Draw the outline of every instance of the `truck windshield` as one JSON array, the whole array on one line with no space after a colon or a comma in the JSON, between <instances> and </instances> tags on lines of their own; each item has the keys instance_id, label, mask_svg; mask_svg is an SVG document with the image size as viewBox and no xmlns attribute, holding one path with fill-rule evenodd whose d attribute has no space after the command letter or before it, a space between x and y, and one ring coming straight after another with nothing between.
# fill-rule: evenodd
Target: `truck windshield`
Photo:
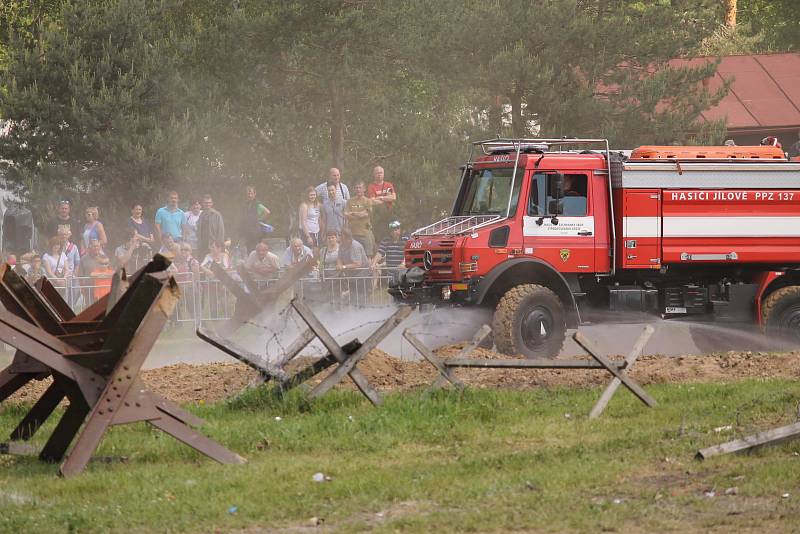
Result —
<instances>
[{"instance_id":1,"label":"truck windshield","mask_svg":"<svg viewBox=\"0 0 800 534\"><path fill-rule=\"evenodd\" d=\"M499 168L475 169L469 174L464 184L464 191L463 200L455 215L505 215L508 206L512 183L513 167ZM523 171L520 171L514 183L514 189L511 198L510 217L515 214L521 188Z\"/></svg>"}]
</instances>

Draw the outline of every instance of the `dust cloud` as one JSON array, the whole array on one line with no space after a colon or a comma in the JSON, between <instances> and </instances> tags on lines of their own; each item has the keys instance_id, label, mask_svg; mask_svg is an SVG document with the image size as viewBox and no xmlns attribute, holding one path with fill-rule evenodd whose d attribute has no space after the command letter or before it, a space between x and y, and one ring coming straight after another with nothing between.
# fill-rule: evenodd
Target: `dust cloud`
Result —
<instances>
[{"instance_id":1,"label":"dust cloud","mask_svg":"<svg viewBox=\"0 0 800 534\"><path fill-rule=\"evenodd\" d=\"M651 324L656 330L643 350L643 355L688 356L730 352L784 352L800 350L799 344L765 336L753 325L709 323L682 319L665 320L651 315L631 314L608 317L612 322L581 325L581 330L600 350L609 355L626 355L646 325ZM432 349L469 340L483 324L491 324L492 310L484 308L466 308L452 307L424 308L416 310L377 347L397 359L417 362L422 358L402 335L407 328ZM268 361L274 361L280 358L307 326L293 310L267 311L226 334L230 340ZM312 305L314 313L341 345L355 339L363 342L396 310L395 306L344 308L325 303ZM174 339L168 334L160 339L147 362L147 369L178 363L204 363L234 361L220 351L194 337ZM563 358L585 355L585 351L571 339L571 329L559 356ZM327 352L319 341L315 340L301 354L307 356L322 356ZM220 330L222 323L212 323L208 328Z\"/></svg>"}]
</instances>

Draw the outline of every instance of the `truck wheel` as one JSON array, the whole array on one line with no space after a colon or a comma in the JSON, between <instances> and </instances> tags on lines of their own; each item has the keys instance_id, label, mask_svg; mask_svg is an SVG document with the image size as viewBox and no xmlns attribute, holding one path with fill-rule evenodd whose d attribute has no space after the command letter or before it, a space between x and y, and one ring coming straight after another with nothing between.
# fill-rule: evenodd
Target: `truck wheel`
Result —
<instances>
[{"instance_id":1,"label":"truck wheel","mask_svg":"<svg viewBox=\"0 0 800 534\"><path fill-rule=\"evenodd\" d=\"M789 286L777 290L772 293L762 302L762 328L767 335L776 335L794 341L800 341L800 286Z\"/></svg>"},{"instance_id":2,"label":"truck wheel","mask_svg":"<svg viewBox=\"0 0 800 534\"><path fill-rule=\"evenodd\" d=\"M500 352L510 355L520 354L528 358L554 358L560 352L566 333L565 311L560 300L554 292L547 288L536 284L525 284L514 287L505 294L498 303L493 320L493 329L495 344Z\"/></svg>"}]
</instances>

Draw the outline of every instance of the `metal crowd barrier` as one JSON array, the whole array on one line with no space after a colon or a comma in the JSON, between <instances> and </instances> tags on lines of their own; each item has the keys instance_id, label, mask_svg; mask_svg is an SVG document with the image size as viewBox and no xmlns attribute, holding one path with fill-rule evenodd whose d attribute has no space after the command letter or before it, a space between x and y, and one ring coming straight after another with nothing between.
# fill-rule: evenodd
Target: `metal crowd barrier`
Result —
<instances>
[{"instance_id":1,"label":"metal crowd barrier","mask_svg":"<svg viewBox=\"0 0 800 534\"><path fill-rule=\"evenodd\" d=\"M310 303L324 303L336 307L377 307L391 304L391 297L387 291L390 275L388 270L373 271L365 269L353 276L343 276L336 273L326 273L321 276L315 271L312 276L300 279L294 286L295 296ZM236 299L221 282L202 273L196 275L190 272L174 274L182 296L172 319L172 323L191 323L198 327L203 322L228 320L234 315ZM48 279L77 314L99 299L110 290L111 275L86 277L54 278ZM279 273L273 278L255 280L260 288L267 287L278 279ZM230 275L238 281L238 275L232 270Z\"/></svg>"}]
</instances>

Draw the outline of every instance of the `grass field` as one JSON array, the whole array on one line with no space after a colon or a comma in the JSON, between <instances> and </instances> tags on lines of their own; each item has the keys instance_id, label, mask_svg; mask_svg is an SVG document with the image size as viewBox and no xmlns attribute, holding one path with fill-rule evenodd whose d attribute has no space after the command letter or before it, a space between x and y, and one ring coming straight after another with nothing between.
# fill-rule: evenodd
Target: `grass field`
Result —
<instances>
[{"instance_id":1,"label":"grass field","mask_svg":"<svg viewBox=\"0 0 800 534\"><path fill-rule=\"evenodd\" d=\"M56 477L57 467L26 457L0 456L0 529L4 532L123 531L311 531L315 530L494 531L518 530L651 532L658 531L783 532L798 528L800 517L800 441L742 456L724 456L701 463L692 459L697 449L748 433L797 420L800 382L753 380L729 385L655 386L647 388L661 405L649 410L622 390L599 420L589 421L586 416L600 390L573 389L443 392L428 398L421 394L389 395L383 408L375 409L355 393L339 391L309 405L298 395L277 402L260 389L230 402L190 408L208 421L203 431L249 459L246 466L219 466L145 425L113 429L101 447L100 455L127 458L127 462L93 462L86 473L69 481ZM24 410L6 404L0 408L0 432L9 433ZM312 478L319 471L331 479L315 483Z\"/></svg>"}]
</instances>

